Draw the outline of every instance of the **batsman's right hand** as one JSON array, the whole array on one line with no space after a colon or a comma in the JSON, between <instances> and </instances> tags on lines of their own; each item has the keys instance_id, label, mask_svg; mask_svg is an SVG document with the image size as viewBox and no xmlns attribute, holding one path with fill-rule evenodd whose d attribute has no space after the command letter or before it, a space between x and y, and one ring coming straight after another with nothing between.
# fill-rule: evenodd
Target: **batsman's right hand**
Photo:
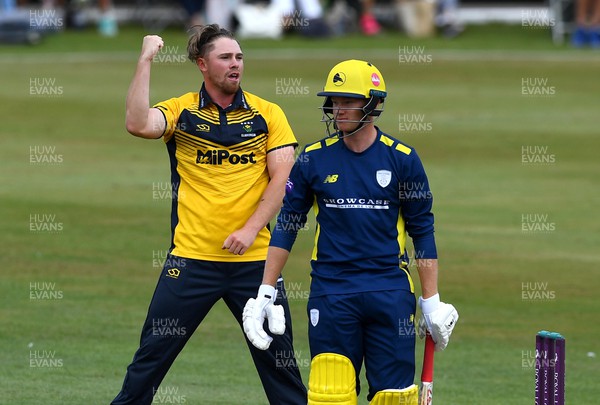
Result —
<instances>
[{"instance_id":1,"label":"batsman's right hand","mask_svg":"<svg viewBox=\"0 0 600 405\"><path fill-rule=\"evenodd\" d=\"M277 335L282 335L285 331L285 315L282 305L274 305L277 292L273 286L264 284L260 286L256 299L250 297L245 306L243 312L243 328L247 337L254 346L261 350L266 350L274 339L265 332L263 327L265 319L267 319L270 332Z\"/></svg>"}]
</instances>

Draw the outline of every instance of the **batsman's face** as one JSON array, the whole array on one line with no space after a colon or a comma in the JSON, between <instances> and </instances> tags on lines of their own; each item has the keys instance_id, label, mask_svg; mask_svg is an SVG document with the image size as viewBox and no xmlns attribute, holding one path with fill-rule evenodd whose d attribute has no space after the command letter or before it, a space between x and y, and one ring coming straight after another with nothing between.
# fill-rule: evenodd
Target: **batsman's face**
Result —
<instances>
[{"instance_id":1,"label":"batsman's face","mask_svg":"<svg viewBox=\"0 0 600 405\"><path fill-rule=\"evenodd\" d=\"M350 132L354 130L365 115L362 109L366 104L367 100L366 99L362 99L346 97L332 97L332 109L335 122L338 129L344 132Z\"/></svg>"},{"instance_id":2,"label":"batsman's face","mask_svg":"<svg viewBox=\"0 0 600 405\"><path fill-rule=\"evenodd\" d=\"M203 58L199 59L198 64L205 77L205 81L210 83L213 87L220 90L225 94L235 94L240 86L243 70L243 55L238 42L232 39L222 37L214 41L212 50Z\"/></svg>"}]
</instances>

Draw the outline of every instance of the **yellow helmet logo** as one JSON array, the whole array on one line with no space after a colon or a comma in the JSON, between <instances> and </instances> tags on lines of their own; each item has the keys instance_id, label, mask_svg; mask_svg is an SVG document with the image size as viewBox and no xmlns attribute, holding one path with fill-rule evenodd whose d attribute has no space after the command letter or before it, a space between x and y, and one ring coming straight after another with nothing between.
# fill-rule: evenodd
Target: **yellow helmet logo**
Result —
<instances>
[{"instance_id":1,"label":"yellow helmet logo","mask_svg":"<svg viewBox=\"0 0 600 405\"><path fill-rule=\"evenodd\" d=\"M381 80L377 74L378 73L372 73L371 77L371 81L375 87L377 87L381 84Z\"/></svg>"},{"instance_id":2,"label":"yellow helmet logo","mask_svg":"<svg viewBox=\"0 0 600 405\"><path fill-rule=\"evenodd\" d=\"M347 60L339 63L331 69L329 74L323 91L316 95L329 97L333 96L363 98L370 98L374 96L381 98L385 98L387 96L385 83L380 71L373 65L367 61L357 60Z\"/></svg>"},{"instance_id":3,"label":"yellow helmet logo","mask_svg":"<svg viewBox=\"0 0 600 405\"><path fill-rule=\"evenodd\" d=\"M346 75L342 72L339 72L334 75L332 80L334 85L339 86L343 85L345 83L346 79Z\"/></svg>"}]
</instances>

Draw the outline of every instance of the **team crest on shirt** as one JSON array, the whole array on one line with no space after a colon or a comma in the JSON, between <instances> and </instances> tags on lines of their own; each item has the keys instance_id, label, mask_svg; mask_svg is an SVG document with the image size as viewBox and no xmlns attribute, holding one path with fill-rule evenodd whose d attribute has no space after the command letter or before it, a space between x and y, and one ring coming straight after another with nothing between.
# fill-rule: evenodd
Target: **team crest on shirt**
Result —
<instances>
[{"instance_id":1,"label":"team crest on shirt","mask_svg":"<svg viewBox=\"0 0 600 405\"><path fill-rule=\"evenodd\" d=\"M255 137L257 133L253 132L253 128L252 126L253 122L252 121L248 121L241 124L242 126L243 132L241 133L241 137Z\"/></svg>"},{"instance_id":2,"label":"team crest on shirt","mask_svg":"<svg viewBox=\"0 0 600 405\"><path fill-rule=\"evenodd\" d=\"M319 320L319 310L317 309L311 309L310 312L310 319L312 326L316 326L318 324Z\"/></svg>"},{"instance_id":3,"label":"team crest on shirt","mask_svg":"<svg viewBox=\"0 0 600 405\"><path fill-rule=\"evenodd\" d=\"M376 173L376 178L377 182L380 186L384 188L388 186L390 184L392 175L390 170L378 170Z\"/></svg>"}]
</instances>

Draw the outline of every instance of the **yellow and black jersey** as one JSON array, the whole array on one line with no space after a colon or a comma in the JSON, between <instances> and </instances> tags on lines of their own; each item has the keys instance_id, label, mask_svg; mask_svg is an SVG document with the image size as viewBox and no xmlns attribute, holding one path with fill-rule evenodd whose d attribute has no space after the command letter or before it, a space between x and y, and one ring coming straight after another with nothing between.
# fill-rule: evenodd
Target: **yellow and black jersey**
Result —
<instances>
[{"instance_id":1,"label":"yellow and black jersey","mask_svg":"<svg viewBox=\"0 0 600 405\"><path fill-rule=\"evenodd\" d=\"M254 243L244 255L234 255L221 248L228 235L241 228L256 209L269 180L266 159L267 153L285 146L296 146L297 142L284 114L279 106L240 89L231 105L224 109L213 103L203 85L199 93L189 93L159 103L155 105L165 116L166 128L163 136L170 156L172 191L173 196L171 220L172 234L171 251L177 256L210 261L248 261L265 260L271 233L266 227L260 231Z\"/></svg>"}]
</instances>

